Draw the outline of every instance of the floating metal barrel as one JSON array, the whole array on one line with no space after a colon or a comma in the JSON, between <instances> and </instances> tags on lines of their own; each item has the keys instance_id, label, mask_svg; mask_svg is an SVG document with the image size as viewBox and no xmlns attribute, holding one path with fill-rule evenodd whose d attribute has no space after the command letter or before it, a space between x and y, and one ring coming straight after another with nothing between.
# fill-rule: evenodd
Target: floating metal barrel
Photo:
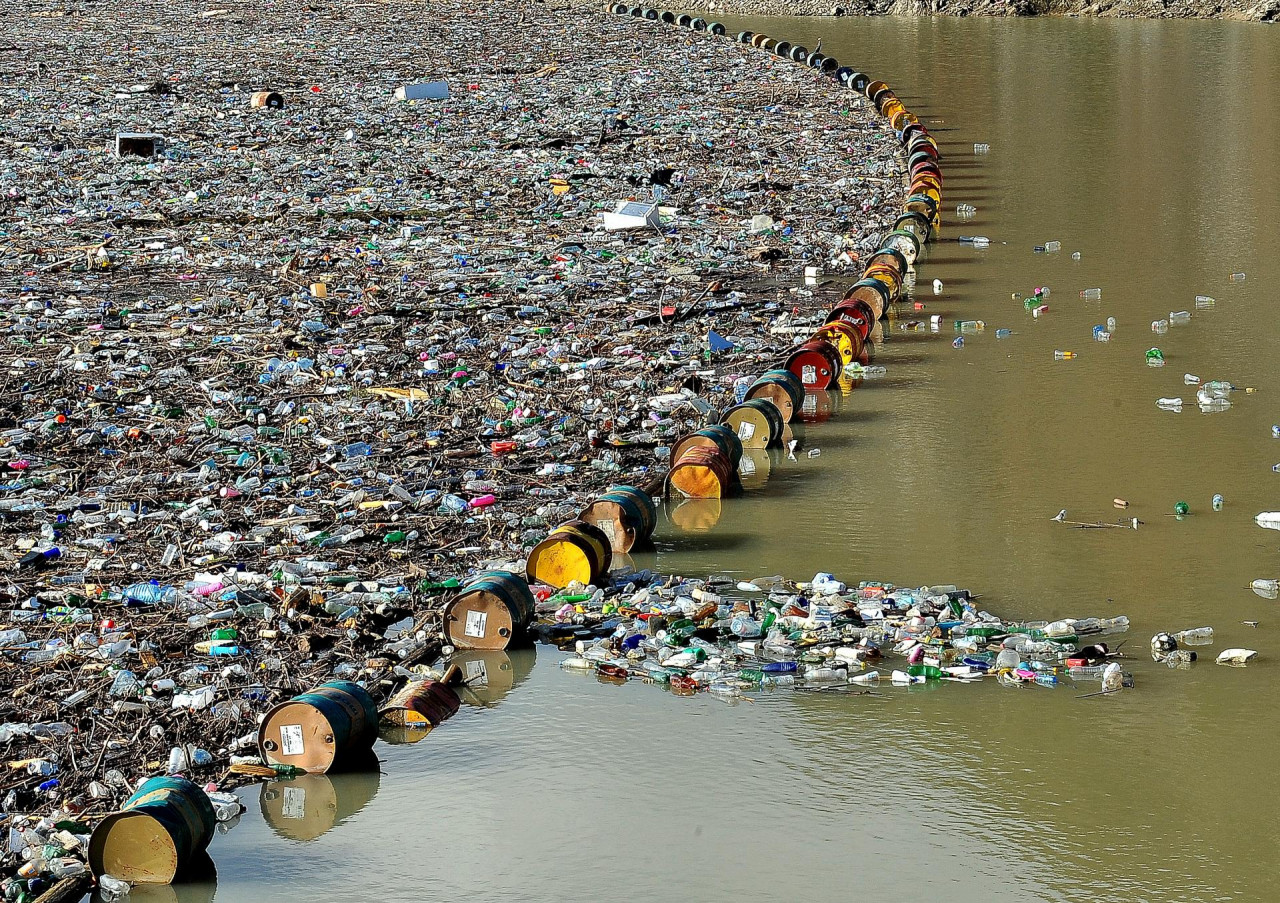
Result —
<instances>
[{"instance_id":1,"label":"floating metal barrel","mask_svg":"<svg viewBox=\"0 0 1280 903\"><path fill-rule=\"evenodd\" d=\"M724 425L730 427L736 434L744 449L762 449L778 444L781 440L785 426L785 421L779 409L769 399L749 399L724 411L721 420Z\"/></svg>"},{"instance_id":2,"label":"floating metal barrel","mask_svg":"<svg viewBox=\"0 0 1280 903\"><path fill-rule=\"evenodd\" d=\"M216 818L211 801L199 785L180 777L154 777L147 780L128 799L120 810L105 817L94 829L90 839L88 859L90 869L95 876L107 874L134 884L169 884L208 847L216 825Z\"/></svg>"},{"instance_id":3,"label":"floating metal barrel","mask_svg":"<svg viewBox=\"0 0 1280 903\"><path fill-rule=\"evenodd\" d=\"M515 637L527 628L533 617L535 600L524 576L508 571L494 570L480 573L448 603L443 612L444 634L452 646L464 649L505 649Z\"/></svg>"},{"instance_id":4,"label":"floating metal barrel","mask_svg":"<svg viewBox=\"0 0 1280 903\"><path fill-rule=\"evenodd\" d=\"M614 553L628 552L637 545L647 543L656 525L657 516L656 507L648 493L634 486L613 486L605 493L590 503L579 515L580 519L593 524L603 531L609 539Z\"/></svg>"},{"instance_id":5,"label":"floating metal barrel","mask_svg":"<svg viewBox=\"0 0 1280 903\"><path fill-rule=\"evenodd\" d=\"M579 520L573 520L559 526L529 553L526 569L529 582L543 584L557 588L563 588L576 580L585 585L602 585L607 577L612 561L612 545L607 535L595 525ZM483 648L506 648L501 647L478 647Z\"/></svg>"},{"instance_id":6,"label":"floating metal barrel","mask_svg":"<svg viewBox=\"0 0 1280 903\"><path fill-rule=\"evenodd\" d=\"M795 420L804 396L804 386L791 371L784 369L774 369L763 374L748 388L745 399L764 398L772 402L779 410L785 421Z\"/></svg>"},{"instance_id":7,"label":"floating metal barrel","mask_svg":"<svg viewBox=\"0 0 1280 903\"><path fill-rule=\"evenodd\" d=\"M815 338L807 341L791 351L787 360L787 369L797 376L808 391L812 389L825 389L834 385L838 379L842 368L840 353L831 342L820 338Z\"/></svg>"},{"instance_id":8,"label":"floating metal barrel","mask_svg":"<svg viewBox=\"0 0 1280 903\"><path fill-rule=\"evenodd\" d=\"M726 458L732 468L736 469L743 453L743 445L731 428L723 424L715 424L686 435L677 441L672 448L670 461L678 462L687 450L694 447L716 447Z\"/></svg>"},{"instance_id":9,"label":"floating metal barrel","mask_svg":"<svg viewBox=\"0 0 1280 903\"><path fill-rule=\"evenodd\" d=\"M687 449L672 468L668 476L668 490L674 490L684 497L704 499L709 498L719 499L728 494L732 487L735 470L721 450L715 447L695 446Z\"/></svg>"},{"instance_id":10,"label":"floating metal barrel","mask_svg":"<svg viewBox=\"0 0 1280 903\"><path fill-rule=\"evenodd\" d=\"M378 714L373 699L364 688L351 681L332 681L277 705L264 716L258 732L258 744L264 760L269 764L291 765L312 773L322 773L348 765L370 750L377 735Z\"/></svg>"}]
</instances>

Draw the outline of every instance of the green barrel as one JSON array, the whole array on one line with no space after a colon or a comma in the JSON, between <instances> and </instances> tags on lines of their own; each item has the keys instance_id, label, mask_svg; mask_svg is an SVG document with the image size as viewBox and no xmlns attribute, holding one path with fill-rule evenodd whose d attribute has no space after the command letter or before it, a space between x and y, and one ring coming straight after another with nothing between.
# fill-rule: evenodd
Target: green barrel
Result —
<instances>
[{"instance_id":1,"label":"green barrel","mask_svg":"<svg viewBox=\"0 0 1280 903\"><path fill-rule=\"evenodd\" d=\"M137 884L168 884L208 847L216 825L216 816L211 802L201 787L182 777L154 777L145 781L120 810L107 816L94 829L89 844L89 865L95 877L107 874Z\"/></svg>"},{"instance_id":2,"label":"green barrel","mask_svg":"<svg viewBox=\"0 0 1280 903\"><path fill-rule=\"evenodd\" d=\"M897 229L890 232L886 238L887 244L899 251L910 264L914 264L919 255L922 246L920 237L914 232L907 229Z\"/></svg>"},{"instance_id":3,"label":"green barrel","mask_svg":"<svg viewBox=\"0 0 1280 903\"><path fill-rule=\"evenodd\" d=\"M322 773L351 764L368 752L377 736L378 714L374 700L364 688L351 681L332 681L277 705L266 713L260 726L258 740L263 759L270 764L292 765L311 773Z\"/></svg>"},{"instance_id":4,"label":"green barrel","mask_svg":"<svg viewBox=\"0 0 1280 903\"><path fill-rule=\"evenodd\" d=\"M580 519L599 527L610 539L614 552L629 552L635 545L649 541L656 524L656 507L647 493L635 487L622 485L611 487L608 491L591 502L579 515Z\"/></svg>"},{"instance_id":5,"label":"green barrel","mask_svg":"<svg viewBox=\"0 0 1280 903\"><path fill-rule=\"evenodd\" d=\"M463 649L505 649L516 635L526 629L533 619L535 600L525 577L509 571L489 570L480 573L449 602L443 613L445 635L450 644Z\"/></svg>"}]
</instances>

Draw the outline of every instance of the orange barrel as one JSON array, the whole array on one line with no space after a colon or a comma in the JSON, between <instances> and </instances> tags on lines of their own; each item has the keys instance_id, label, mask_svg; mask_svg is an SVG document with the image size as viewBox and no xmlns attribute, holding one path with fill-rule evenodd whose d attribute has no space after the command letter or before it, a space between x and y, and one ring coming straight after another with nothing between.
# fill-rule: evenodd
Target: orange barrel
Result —
<instances>
[{"instance_id":1,"label":"orange barrel","mask_svg":"<svg viewBox=\"0 0 1280 903\"><path fill-rule=\"evenodd\" d=\"M836 383L842 368L840 352L826 339L813 338L792 350L787 360L786 367L799 378L807 391L814 389L825 389Z\"/></svg>"},{"instance_id":2,"label":"orange barrel","mask_svg":"<svg viewBox=\"0 0 1280 903\"><path fill-rule=\"evenodd\" d=\"M675 528L686 533L699 533L708 532L716 526L722 515L722 501L718 498L684 498L668 509L668 519Z\"/></svg>"},{"instance_id":3,"label":"orange barrel","mask_svg":"<svg viewBox=\"0 0 1280 903\"><path fill-rule=\"evenodd\" d=\"M857 298L839 302L829 313L826 322L844 321L853 326L863 336L864 344L871 331L874 323L878 320L873 309L864 301Z\"/></svg>"},{"instance_id":4,"label":"orange barrel","mask_svg":"<svg viewBox=\"0 0 1280 903\"><path fill-rule=\"evenodd\" d=\"M896 267L888 264L877 264L867 268L863 275L864 280L873 280L882 282L889 290L891 300L896 301L900 296L903 284L903 275Z\"/></svg>"},{"instance_id":5,"label":"orange barrel","mask_svg":"<svg viewBox=\"0 0 1280 903\"><path fill-rule=\"evenodd\" d=\"M886 245L872 255L867 261L867 267L884 264L893 266L899 274L905 274L909 269L909 264L902 252L896 248Z\"/></svg>"},{"instance_id":6,"label":"orange barrel","mask_svg":"<svg viewBox=\"0 0 1280 903\"><path fill-rule=\"evenodd\" d=\"M368 752L377 736L378 713L373 699L364 688L350 681L332 681L277 705L264 716L258 732L258 744L264 760L269 765L291 765L312 773L323 773L349 763L360 755Z\"/></svg>"},{"instance_id":7,"label":"orange barrel","mask_svg":"<svg viewBox=\"0 0 1280 903\"><path fill-rule=\"evenodd\" d=\"M923 184L914 180L910 185L911 194L925 196L930 198L936 202L941 208L941 192L939 188L934 185L928 184Z\"/></svg>"},{"instance_id":8,"label":"orange barrel","mask_svg":"<svg viewBox=\"0 0 1280 903\"><path fill-rule=\"evenodd\" d=\"M719 449L725 456L732 468L736 468L743 452L743 446L733 429L723 424L716 424L683 436L672 448L670 460L677 463L687 450L694 447L709 447Z\"/></svg>"},{"instance_id":9,"label":"orange barrel","mask_svg":"<svg viewBox=\"0 0 1280 903\"><path fill-rule=\"evenodd\" d=\"M733 429L744 449L761 449L778 444L782 437L785 421L780 410L769 399L757 398L733 406L724 411L721 420L723 424Z\"/></svg>"},{"instance_id":10,"label":"orange barrel","mask_svg":"<svg viewBox=\"0 0 1280 903\"><path fill-rule=\"evenodd\" d=\"M764 398L770 400L778 409L786 422L795 418L804 396L804 386L794 374L784 369L775 369L762 374L747 390L745 399Z\"/></svg>"},{"instance_id":11,"label":"orange barrel","mask_svg":"<svg viewBox=\"0 0 1280 903\"><path fill-rule=\"evenodd\" d=\"M607 535L598 526L579 520L573 520L561 525L554 530L529 553L526 570L529 583L540 583L557 588L563 588L575 580L585 585L603 585L612 562L612 545ZM505 648L505 641L502 646L473 648Z\"/></svg>"},{"instance_id":12,"label":"orange barrel","mask_svg":"<svg viewBox=\"0 0 1280 903\"><path fill-rule=\"evenodd\" d=\"M889 97L887 98L882 98L879 111L888 120L895 130L899 127L893 125L894 117L907 111L904 105L895 97Z\"/></svg>"},{"instance_id":13,"label":"orange barrel","mask_svg":"<svg viewBox=\"0 0 1280 903\"><path fill-rule=\"evenodd\" d=\"M425 730L436 727L457 712L460 706L458 693L450 685L450 678L459 674L457 667L451 667L442 680L424 680L411 682L394 695L379 712L381 722L397 726Z\"/></svg>"},{"instance_id":14,"label":"orange barrel","mask_svg":"<svg viewBox=\"0 0 1280 903\"><path fill-rule=\"evenodd\" d=\"M671 488L687 498L721 498L729 492L732 486L734 468L719 447L695 446L687 449L673 467L668 476L669 495Z\"/></svg>"},{"instance_id":15,"label":"orange barrel","mask_svg":"<svg viewBox=\"0 0 1280 903\"><path fill-rule=\"evenodd\" d=\"M739 481L745 490L756 490L762 488L767 483L772 467L772 461L769 449L746 449L738 468Z\"/></svg>"},{"instance_id":16,"label":"orange barrel","mask_svg":"<svg viewBox=\"0 0 1280 903\"><path fill-rule=\"evenodd\" d=\"M909 264L913 264L918 258L922 246L920 237L914 232L906 229L897 229L890 232L886 238L887 245L899 251Z\"/></svg>"},{"instance_id":17,"label":"orange barrel","mask_svg":"<svg viewBox=\"0 0 1280 903\"><path fill-rule=\"evenodd\" d=\"M852 325L843 321L834 321L819 328L815 333L814 337L824 339L833 344L840 354L843 369L861 358L864 341L860 332Z\"/></svg>"},{"instance_id":18,"label":"orange barrel","mask_svg":"<svg viewBox=\"0 0 1280 903\"><path fill-rule=\"evenodd\" d=\"M931 173L923 173L913 178L910 182L911 193L927 193L924 189L931 189L936 193L936 197L940 202L942 187L941 180L935 175Z\"/></svg>"},{"instance_id":19,"label":"orange barrel","mask_svg":"<svg viewBox=\"0 0 1280 903\"><path fill-rule=\"evenodd\" d=\"M656 508L649 494L633 486L613 486L605 493L593 501L579 515L580 519L601 529L610 540L612 551L616 553L629 552L636 544L648 541L656 525Z\"/></svg>"},{"instance_id":20,"label":"orange barrel","mask_svg":"<svg viewBox=\"0 0 1280 903\"><path fill-rule=\"evenodd\" d=\"M876 95L880 92L888 90L888 86L885 82L878 80L874 80L867 83L863 90L865 96L874 103Z\"/></svg>"},{"instance_id":21,"label":"orange barrel","mask_svg":"<svg viewBox=\"0 0 1280 903\"><path fill-rule=\"evenodd\" d=\"M178 874L209 846L216 824L216 816L211 802L201 787L182 777L152 777L145 781L128 799L119 811L106 816L93 830L89 843L88 864L95 877L107 874L134 884L170 884Z\"/></svg>"},{"instance_id":22,"label":"orange barrel","mask_svg":"<svg viewBox=\"0 0 1280 903\"><path fill-rule=\"evenodd\" d=\"M918 117L910 111L905 109L894 113L890 120L891 127L899 131L907 124L918 121Z\"/></svg>"},{"instance_id":23,"label":"orange barrel","mask_svg":"<svg viewBox=\"0 0 1280 903\"><path fill-rule=\"evenodd\" d=\"M915 234L920 242L924 243L930 240L934 230L929 217L916 211L907 211L898 217L894 223L894 231L905 230L910 231Z\"/></svg>"},{"instance_id":24,"label":"orange barrel","mask_svg":"<svg viewBox=\"0 0 1280 903\"><path fill-rule=\"evenodd\" d=\"M526 580L521 575L508 571L494 570L480 573L447 604L443 612L443 629L449 644L462 649L505 649L515 635L527 628L533 617L535 600Z\"/></svg>"},{"instance_id":25,"label":"orange barrel","mask_svg":"<svg viewBox=\"0 0 1280 903\"><path fill-rule=\"evenodd\" d=\"M906 212L919 212L928 217L931 221L937 217L939 209L939 203L932 198L921 195L909 195L902 204L902 209Z\"/></svg>"}]
</instances>

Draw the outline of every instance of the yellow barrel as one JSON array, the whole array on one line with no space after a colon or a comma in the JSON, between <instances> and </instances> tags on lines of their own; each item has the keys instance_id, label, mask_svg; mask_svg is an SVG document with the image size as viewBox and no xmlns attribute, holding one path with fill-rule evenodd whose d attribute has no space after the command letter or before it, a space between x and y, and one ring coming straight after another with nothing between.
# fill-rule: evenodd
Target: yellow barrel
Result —
<instances>
[{"instance_id":1,"label":"yellow barrel","mask_svg":"<svg viewBox=\"0 0 1280 903\"><path fill-rule=\"evenodd\" d=\"M526 572L530 583L538 583L562 589L575 580L585 585L602 585L612 564L612 544L609 538L599 527L581 520L574 520L559 526L531 551L528 558Z\"/></svg>"}]
</instances>

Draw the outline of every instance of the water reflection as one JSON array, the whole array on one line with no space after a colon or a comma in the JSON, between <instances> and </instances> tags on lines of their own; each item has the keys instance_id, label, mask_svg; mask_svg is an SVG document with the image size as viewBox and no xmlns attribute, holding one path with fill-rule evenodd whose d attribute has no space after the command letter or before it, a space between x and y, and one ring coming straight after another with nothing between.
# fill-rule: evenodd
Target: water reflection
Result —
<instances>
[{"instance_id":1,"label":"water reflection","mask_svg":"<svg viewBox=\"0 0 1280 903\"><path fill-rule=\"evenodd\" d=\"M269 781L261 786L259 805L263 818L277 836L290 841L308 842L317 839L362 810L378 793L382 777L378 770L338 774L318 774L301 776L293 779Z\"/></svg>"},{"instance_id":2,"label":"water reflection","mask_svg":"<svg viewBox=\"0 0 1280 903\"><path fill-rule=\"evenodd\" d=\"M459 666L465 684L457 688L462 704L490 708L495 707L529 676L537 659L537 653L535 645L503 651L489 651L473 650L456 652L450 659L450 663Z\"/></svg>"}]
</instances>

